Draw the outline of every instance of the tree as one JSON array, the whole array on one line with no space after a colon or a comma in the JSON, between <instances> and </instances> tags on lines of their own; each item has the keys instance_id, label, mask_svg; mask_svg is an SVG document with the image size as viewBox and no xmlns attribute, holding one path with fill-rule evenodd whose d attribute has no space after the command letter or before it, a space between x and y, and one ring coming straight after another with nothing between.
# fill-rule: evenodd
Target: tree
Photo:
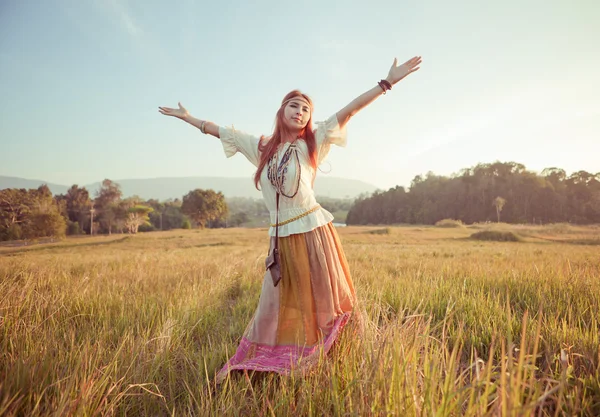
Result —
<instances>
[{"instance_id":1,"label":"tree","mask_svg":"<svg viewBox=\"0 0 600 417\"><path fill-rule=\"evenodd\" d=\"M463 169L449 177L435 175L431 172L414 177L409 192L402 192L398 187L365 197L357 198L346 219L347 224L373 224L414 223L433 224L437 221L446 218L458 219L466 223L497 220L509 223L522 222L555 222L600 223L600 173L579 171L567 176L564 170L554 167L544 169L540 175L528 170L521 164L513 162L495 162L488 164L478 164L474 167ZM504 203L494 200L494 196L502 196Z\"/></svg>"},{"instance_id":2,"label":"tree","mask_svg":"<svg viewBox=\"0 0 600 417\"><path fill-rule=\"evenodd\" d=\"M144 228L145 230L169 230L177 228L181 228L186 217L181 209L181 200L177 199L173 200L171 199L161 202L155 199L150 199L142 204L153 208L154 211L149 213L149 220L151 224L148 228Z\"/></svg>"},{"instance_id":3,"label":"tree","mask_svg":"<svg viewBox=\"0 0 600 417\"><path fill-rule=\"evenodd\" d=\"M112 213L113 219L112 224L114 229L122 233L125 231L130 232L130 226L131 222L130 215L130 209L142 203L142 200L139 196L135 195L119 201L115 203L113 203L109 206Z\"/></svg>"},{"instance_id":4,"label":"tree","mask_svg":"<svg viewBox=\"0 0 600 417\"><path fill-rule=\"evenodd\" d=\"M118 204L121 198L122 194L119 184L115 183L108 179L104 179L100 188L96 193L96 197L94 206L96 211L99 212L98 218L102 226L108 231L109 235L112 233L113 224L117 218L117 212Z\"/></svg>"},{"instance_id":5,"label":"tree","mask_svg":"<svg viewBox=\"0 0 600 417\"><path fill-rule=\"evenodd\" d=\"M162 216L162 224L163 230L168 230L176 228L181 228L185 220L187 220L187 216L182 212L181 204L182 204L180 200L176 200L171 202L167 201L165 204L165 210ZM158 225L160 228L160 223Z\"/></svg>"},{"instance_id":6,"label":"tree","mask_svg":"<svg viewBox=\"0 0 600 417\"><path fill-rule=\"evenodd\" d=\"M207 222L218 220L225 220L228 213L228 208L222 193L209 190L196 189L183 196L182 211L195 221L201 228L205 227Z\"/></svg>"},{"instance_id":7,"label":"tree","mask_svg":"<svg viewBox=\"0 0 600 417\"><path fill-rule=\"evenodd\" d=\"M129 233L134 234L138 233L138 228L142 225L150 225L149 216L148 218L149 213L154 212L153 208L147 206L141 205L136 205L128 209L128 213L127 218L125 222L125 226L128 230Z\"/></svg>"},{"instance_id":8,"label":"tree","mask_svg":"<svg viewBox=\"0 0 600 417\"><path fill-rule=\"evenodd\" d=\"M65 220L60 211L60 203L54 199L49 189L45 184L35 189L8 189L0 191L0 240L27 239L34 239L40 237L64 237L66 229Z\"/></svg>"},{"instance_id":9,"label":"tree","mask_svg":"<svg viewBox=\"0 0 600 417\"><path fill-rule=\"evenodd\" d=\"M497 219L498 224L500 221L500 214L506 202L507 201L503 198L499 196L494 199L493 204L496 207Z\"/></svg>"},{"instance_id":10,"label":"tree","mask_svg":"<svg viewBox=\"0 0 600 417\"><path fill-rule=\"evenodd\" d=\"M33 189L29 190L31 207L31 210L27 225L23 232L24 238L53 237L62 238L65 236L66 228L65 218L60 213L59 204L55 201L49 188L45 183L37 188L37 190Z\"/></svg>"},{"instance_id":11,"label":"tree","mask_svg":"<svg viewBox=\"0 0 600 417\"><path fill-rule=\"evenodd\" d=\"M29 197L28 192L24 189L5 189L0 191L0 226L6 229L8 229L15 225L17 225L26 221L27 216L31 210L29 202Z\"/></svg>"},{"instance_id":12,"label":"tree","mask_svg":"<svg viewBox=\"0 0 600 417\"><path fill-rule=\"evenodd\" d=\"M227 222L229 227L238 227L242 224L249 221L249 219L248 215L244 212L236 212L230 216L228 222Z\"/></svg>"},{"instance_id":13,"label":"tree","mask_svg":"<svg viewBox=\"0 0 600 417\"><path fill-rule=\"evenodd\" d=\"M166 203L159 201L155 199L151 199L145 202L146 205L153 208L153 211L151 216L148 217L152 227L159 230L163 230L163 216L165 212L167 207Z\"/></svg>"},{"instance_id":14,"label":"tree","mask_svg":"<svg viewBox=\"0 0 600 417\"><path fill-rule=\"evenodd\" d=\"M69 221L78 223L79 229L82 232L85 228L84 223L90 218L90 211L92 204L88 191L85 187L79 188L77 184L73 184L66 194L67 195L58 195L54 198L59 201L65 201L66 205L66 216Z\"/></svg>"}]
</instances>

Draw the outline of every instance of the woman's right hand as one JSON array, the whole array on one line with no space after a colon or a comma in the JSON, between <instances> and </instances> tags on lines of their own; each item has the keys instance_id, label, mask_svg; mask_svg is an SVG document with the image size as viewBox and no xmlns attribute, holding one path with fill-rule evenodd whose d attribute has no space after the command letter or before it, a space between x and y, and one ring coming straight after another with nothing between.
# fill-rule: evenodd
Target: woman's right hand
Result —
<instances>
[{"instance_id":1,"label":"woman's right hand","mask_svg":"<svg viewBox=\"0 0 600 417\"><path fill-rule=\"evenodd\" d=\"M186 108L182 106L180 102L178 102L178 104L179 108L177 109L165 107L160 107L159 105L159 112L163 114L163 115L172 116L185 120L185 118L189 117L190 114Z\"/></svg>"}]
</instances>

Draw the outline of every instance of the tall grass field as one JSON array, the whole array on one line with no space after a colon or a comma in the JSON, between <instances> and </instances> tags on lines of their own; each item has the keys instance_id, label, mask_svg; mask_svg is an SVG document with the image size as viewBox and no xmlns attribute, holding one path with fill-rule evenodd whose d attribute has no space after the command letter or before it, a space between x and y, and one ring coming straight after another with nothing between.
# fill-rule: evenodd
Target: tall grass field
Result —
<instances>
[{"instance_id":1,"label":"tall grass field","mask_svg":"<svg viewBox=\"0 0 600 417\"><path fill-rule=\"evenodd\" d=\"M527 416L600 415L600 227L575 227L570 225L512 226L503 224L448 227L348 227L338 228L351 268L360 301L355 315L330 353L309 374L283 377L272 374L233 373L222 385L214 385L214 375L233 353L258 303L268 242L266 229L181 230L140 234L74 238L55 243L20 246L0 246L0 415L37 416L187 415L266 416L304 415L317 416ZM476 240L471 235L491 227L493 233L514 233L518 241Z\"/></svg>"}]
</instances>

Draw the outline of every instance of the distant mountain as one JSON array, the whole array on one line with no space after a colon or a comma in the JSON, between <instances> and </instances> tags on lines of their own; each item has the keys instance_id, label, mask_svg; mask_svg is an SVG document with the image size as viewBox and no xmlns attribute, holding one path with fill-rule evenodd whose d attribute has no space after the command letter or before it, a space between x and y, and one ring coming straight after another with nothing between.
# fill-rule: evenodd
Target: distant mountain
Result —
<instances>
[{"instance_id":1,"label":"distant mountain","mask_svg":"<svg viewBox=\"0 0 600 417\"><path fill-rule=\"evenodd\" d=\"M120 185L125 197L137 195L145 199L154 198L160 200L165 200L171 198L181 198L191 190L198 188L220 191L227 197L240 197L261 198L261 193L255 189L252 178L198 177L135 179L113 180ZM362 181L321 175L316 177L315 186L315 191L318 196L325 196L333 198L353 198L363 193L372 193L378 188ZM49 187L53 194L65 194L70 186L53 184L40 180L32 180L14 177L0 176L0 189L11 188L36 188L45 183ZM86 187L92 197L100 186L100 182L89 184L77 184Z\"/></svg>"},{"instance_id":2,"label":"distant mountain","mask_svg":"<svg viewBox=\"0 0 600 417\"><path fill-rule=\"evenodd\" d=\"M26 189L37 188L41 185L46 184L54 195L59 194L65 194L70 186L59 185L46 182L47 181L25 179L16 177L0 176L0 189L13 188L21 189L22 188Z\"/></svg>"}]
</instances>

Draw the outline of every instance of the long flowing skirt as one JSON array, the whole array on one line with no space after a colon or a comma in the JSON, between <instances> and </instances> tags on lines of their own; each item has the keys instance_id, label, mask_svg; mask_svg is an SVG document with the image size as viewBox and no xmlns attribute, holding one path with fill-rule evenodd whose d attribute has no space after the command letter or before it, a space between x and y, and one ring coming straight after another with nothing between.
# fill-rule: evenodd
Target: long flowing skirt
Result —
<instances>
[{"instance_id":1,"label":"long flowing skirt","mask_svg":"<svg viewBox=\"0 0 600 417\"><path fill-rule=\"evenodd\" d=\"M348 265L337 233L333 225L329 223L306 233L279 238L282 278L278 286L274 287L269 271L265 273L258 307L243 336L235 354L217 374L217 382L222 381L230 370L270 371L286 375L293 370L306 370L317 362L321 353L327 353L349 319L356 302L355 292Z\"/></svg>"}]
</instances>

